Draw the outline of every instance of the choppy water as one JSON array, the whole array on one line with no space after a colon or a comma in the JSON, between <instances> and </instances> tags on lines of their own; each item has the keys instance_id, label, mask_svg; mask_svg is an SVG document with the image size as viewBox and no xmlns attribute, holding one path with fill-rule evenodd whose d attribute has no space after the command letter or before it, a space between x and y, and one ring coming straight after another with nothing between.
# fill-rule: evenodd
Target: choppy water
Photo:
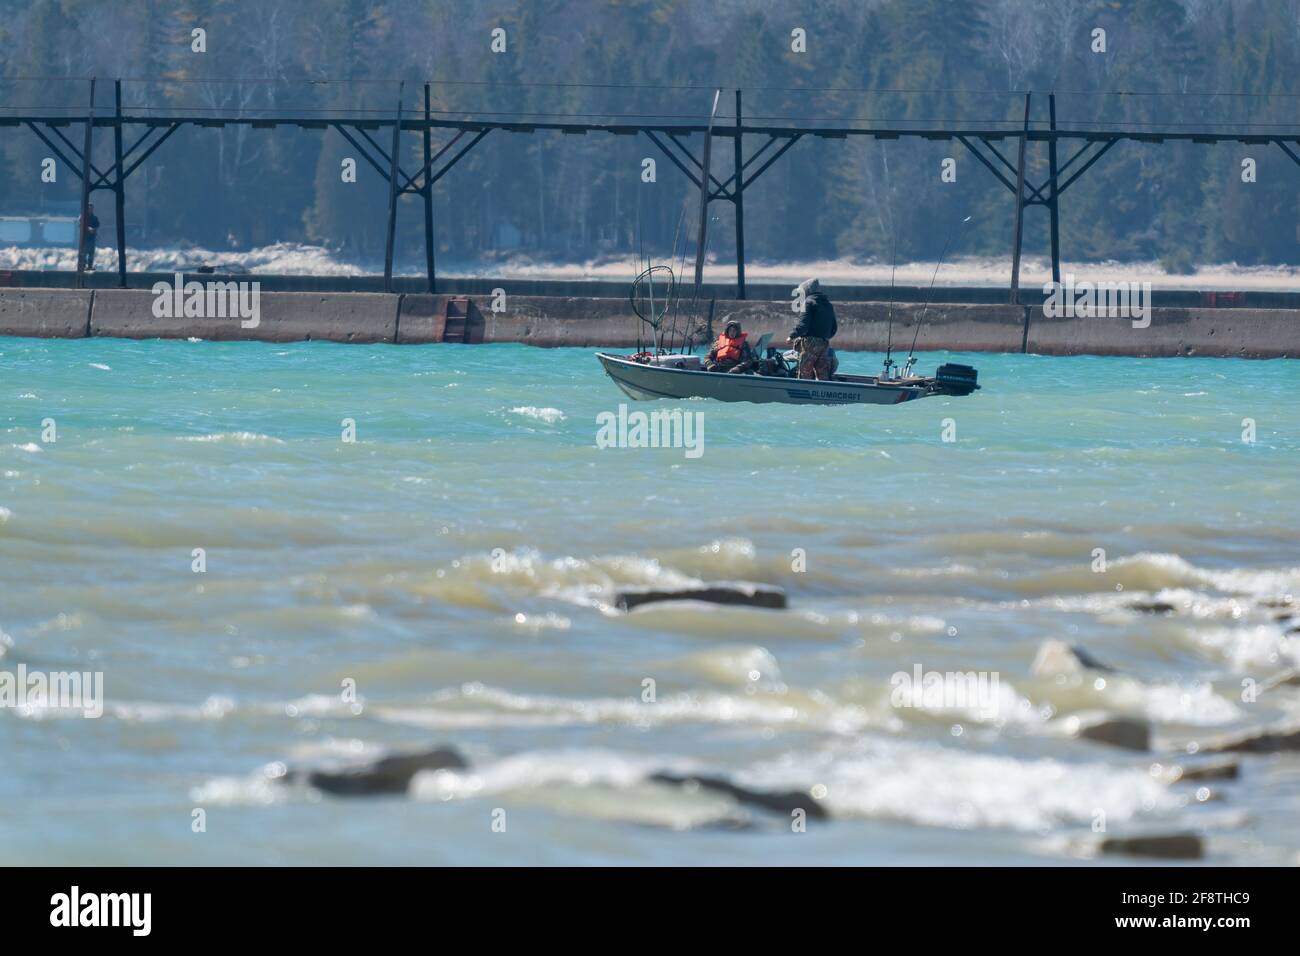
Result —
<instances>
[{"instance_id":1,"label":"choppy water","mask_svg":"<svg viewBox=\"0 0 1300 956\"><path fill-rule=\"evenodd\" d=\"M1292 362L956 356L981 368L982 393L892 407L820 408L683 403L705 414L705 454L689 460L680 449L596 449L596 416L623 400L587 350L120 341L0 340L0 618L7 668L103 671L107 704L100 720L0 709L0 862L609 863L1069 863L1085 858L1099 809L1111 834L1143 829L1203 832L1212 862L1300 862L1300 756L1244 757L1239 781L1169 786L1150 769L1209 736L1300 716L1300 687L1277 688L1245 703L1241 686L1300 663L1286 600L1300 600L1300 367ZM267 780L268 766L322 766L442 742L462 749L472 769L417 777L407 798L334 799ZM769 582L789 591L788 612L667 604L621 615L607 607L618 585L727 579ZM815 791L832 816L795 834L787 817L647 780L662 769L723 775L752 788ZM924 670L994 672L998 709L892 706L891 674ZM1147 756L1069 737L1068 717L1098 710L1151 720L1158 750ZM1077 642L1120 672L1056 680L1029 674L1038 645L1048 637ZM879 357L844 354L845 371L872 371ZM1174 604L1169 615L1132 610L1134 601ZM206 549L207 573L192 572L192 549ZM729 833L712 825L740 818L754 827ZM194 809L206 811L206 833L191 832ZM347 418L356 421L356 443L339 440ZM1256 442L1242 442L1244 418L1256 421ZM55 419L57 442L42 441L45 418ZM340 695L355 680L357 706Z\"/></svg>"}]
</instances>

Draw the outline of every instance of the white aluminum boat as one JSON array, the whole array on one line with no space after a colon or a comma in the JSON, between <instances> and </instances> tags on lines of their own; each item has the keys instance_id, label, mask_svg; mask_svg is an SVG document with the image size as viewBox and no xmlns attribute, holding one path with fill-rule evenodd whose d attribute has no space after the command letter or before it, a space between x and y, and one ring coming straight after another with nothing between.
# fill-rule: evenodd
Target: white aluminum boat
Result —
<instances>
[{"instance_id":1,"label":"white aluminum boat","mask_svg":"<svg viewBox=\"0 0 1300 956\"><path fill-rule=\"evenodd\" d=\"M841 404L895 404L936 395L967 395L979 388L975 369L968 366L948 364L940 367L935 377L912 376L896 379L838 374L827 380L798 379L786 374L730 373L702 370L697 356L636 354L621 356L597 352L597 357L607 373L628 396L636 400L703 398L734 402L834 405Z\"/></svg>"}]
</instances>

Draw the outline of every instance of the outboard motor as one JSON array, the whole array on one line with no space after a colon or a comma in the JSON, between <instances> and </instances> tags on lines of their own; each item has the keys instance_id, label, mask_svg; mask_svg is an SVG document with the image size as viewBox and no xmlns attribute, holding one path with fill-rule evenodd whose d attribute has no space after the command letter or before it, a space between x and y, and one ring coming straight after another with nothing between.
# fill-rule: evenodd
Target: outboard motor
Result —
<instances>
[{"instance_id":1,"label":"outboard motor","mask_svg":"<svg viewBox=\"0 0 1300 956\"><path fill-rule=\"evenodd\" d=\"M937 390L944 394L959 396L965 396L980 388L977 382L978 372L973 366L951 363L946 363L938 367L935 376Z\"/></svg>"}]
</instances>

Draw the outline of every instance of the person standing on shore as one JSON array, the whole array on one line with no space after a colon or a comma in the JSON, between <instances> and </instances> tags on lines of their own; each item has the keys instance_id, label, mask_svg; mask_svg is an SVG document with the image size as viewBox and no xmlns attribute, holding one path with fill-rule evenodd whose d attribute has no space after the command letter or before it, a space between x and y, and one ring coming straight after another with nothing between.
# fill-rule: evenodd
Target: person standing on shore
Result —
<instances>
[{"instance_id":1,"label":"person standing on shore","mask_svg":"<svg viewBox=\"0 0 1300 956\"><path fill-rule=\"evenodd\" d=\"M84 251L82 267L85 271L95 272L95 251L97 232L101 222L94 213L94 203L88 203L85 214L82 220L81 226L84 237Z\"/></svg>"},{"instance_id":2,"label":"person standing on shore","mask_svg":"<svg viewBox=\"0 0 1300 956\"><path fill-rule=\"evenodd\" d=\"M829 343L837 331L837 323L833 307L828 297L821 291L819 281L813 278L803 281L796 290L802 293L803 307L799 321L789 337L799 355L797 378L829 380L834 372Z\"/></svg>"}]
</instances>

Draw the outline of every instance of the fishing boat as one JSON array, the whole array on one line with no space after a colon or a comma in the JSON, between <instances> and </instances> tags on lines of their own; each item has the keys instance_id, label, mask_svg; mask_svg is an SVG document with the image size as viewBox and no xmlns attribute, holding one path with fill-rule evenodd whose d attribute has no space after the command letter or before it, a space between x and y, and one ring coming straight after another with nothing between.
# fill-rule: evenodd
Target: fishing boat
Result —
<instances>
[{"instance_id":1,"label":"fishing boat","mask_svg":"<svg viewBox=\"0 0 1300 956\"><path fill-rule=\"evenodd\" d=\"M605 371L626 395L635 400L703 398L732 402L806 404L821 405L866 404L892 405L932 396L964 396L978 389L976 370L970 366L948 363L940 366L933 377L911 376L894 378L835 374L828 380L798 379L793 373L792 354L768 348L768 358L760 364L761 372L731 373L704 370L698 355L637 353L632 355L596 354Z\"/></svg>"},{"instance_id":2,"label":"fishing boat","mask_svg":"<svg viewBox=\"0 0 1300 956\"><path fill-rule=\"evenodd\" d=\"M900 368L892 359L893 278L891 274L890 335L881 376L833 374L827 379L802 379L797 376L798 354L768 345L772 333L763 334L754 350L758 360L743 371L709 371L692 349L697 341L712 339L713 306L709 306L707 327L699 324L696 309L699 305L707 236L711 143L720 94L716 92L704 142L693 294L688 316L678 295L678 273L671 266L642 263L645 267L633 281L629 297L633 311L650 333L650 344L642 349L639 334L637 352L627 355L596 353L605 371L625 394L635 400L704 398L732 402L832 405L859 404L893 405L933 396L966 396L979 389L976 368L951 362L940 366L933 377L912 375L920 319L906 361ZM928 308L935 280L952 238L951 233L938 262L921 320ZM675 259L677 240L675 236L671 255Z\"/></svg>"}]
</instances>

